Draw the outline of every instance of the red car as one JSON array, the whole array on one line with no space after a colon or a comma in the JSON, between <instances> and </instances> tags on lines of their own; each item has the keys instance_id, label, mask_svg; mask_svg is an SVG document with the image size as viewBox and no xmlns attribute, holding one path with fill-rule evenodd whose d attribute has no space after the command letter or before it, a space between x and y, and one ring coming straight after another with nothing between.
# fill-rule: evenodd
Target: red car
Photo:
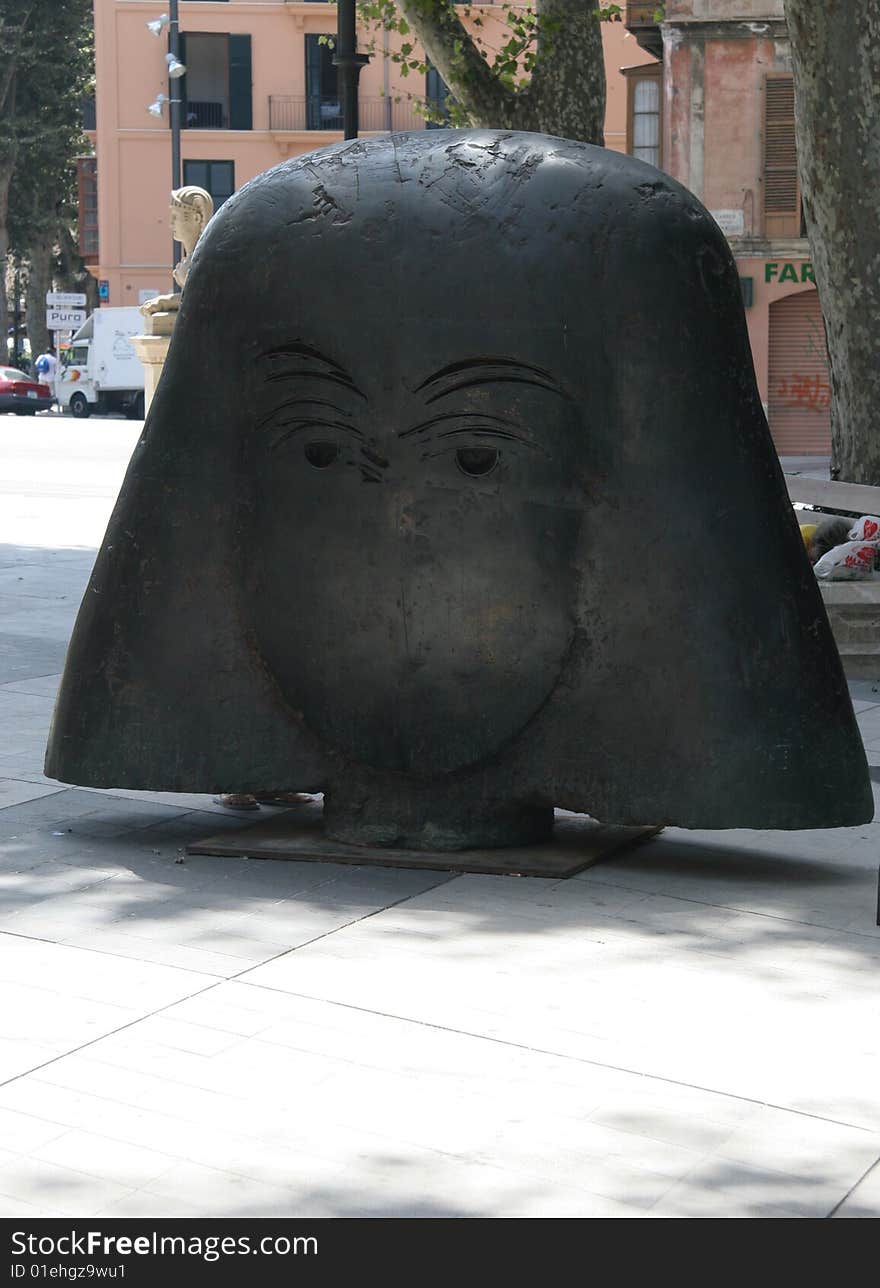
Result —
<instances>
[{"instance_id":1,"label":"red car","mask_svg":"<svg viewBox=\"0 0 880 1288\"><path fill-rule=\"evenodd\" d=\"M13 412L20 415L35 415L37 411L50 409L54 401L53 393L48 385L40 383L21 371L10 367L0 367L0 412Z\"/></svg>"}]
</instances>

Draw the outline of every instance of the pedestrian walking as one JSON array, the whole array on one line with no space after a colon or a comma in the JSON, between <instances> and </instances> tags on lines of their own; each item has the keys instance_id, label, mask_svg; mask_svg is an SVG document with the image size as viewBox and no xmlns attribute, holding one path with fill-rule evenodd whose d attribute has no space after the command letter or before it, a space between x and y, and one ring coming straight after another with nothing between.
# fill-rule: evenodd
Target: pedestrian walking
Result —
<instances>
[{"instance_id":1,"label":"pedestrian walking","mask_svg":"<svg viewBox=\"0 0 880 1288\"><path fill-rule=\"evenodd\" d=\"M57 359L51 344L48 348L37 357L34 368L38 380L49 387L51 391L53 402L55 402L55 376L57 368Z\"/></svg>"}]
</instances>

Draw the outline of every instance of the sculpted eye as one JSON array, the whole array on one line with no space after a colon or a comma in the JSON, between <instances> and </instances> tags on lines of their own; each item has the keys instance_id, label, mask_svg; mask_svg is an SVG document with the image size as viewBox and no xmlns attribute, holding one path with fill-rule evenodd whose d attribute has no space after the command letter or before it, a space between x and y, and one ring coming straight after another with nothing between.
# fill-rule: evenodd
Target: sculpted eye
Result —
<instances>
[{"instance_id":1,"label":"sculpted eye","mask_svg":"<svg viewBox=\"0 0 880 1288\"><path fill-rule=\"evenodd\" d=\"M317 469L325 469L332 465L338 458L340 451L338 444L325 441L314 441L306 444L304 450L305 457L309 464Z\"/></svg>"},{"instance_id":2,"label":"sculpted eye","mask_svg":"<svg viewBox=\"0 0 880 1288\"><path fill-rule=\"evenodd\" d=\"M456 464L463 473L470 476L481 476L489 474L497 465L499 458L499 451L493 448L483 447L469 447L456 450Z\"/></svg>"}]
</instances>

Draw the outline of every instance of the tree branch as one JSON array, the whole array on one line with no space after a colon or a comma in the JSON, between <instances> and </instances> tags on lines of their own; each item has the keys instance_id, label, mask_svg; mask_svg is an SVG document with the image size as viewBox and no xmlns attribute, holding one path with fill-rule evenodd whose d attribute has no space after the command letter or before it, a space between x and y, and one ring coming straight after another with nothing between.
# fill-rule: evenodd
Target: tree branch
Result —
<instances>
[{"instance_id":1,"label":"tree branch","mask_svg":"<svg viewBox=\"0 0 880 1288\"><path fill-rule=\"evenodd\" d=\"M398 6L416 33L428 57L452 90L458 102L476 125L505 128L513 125L516 94L495 77L459 19L450 0L398 0Z\"/></svg>"}]
</instances>

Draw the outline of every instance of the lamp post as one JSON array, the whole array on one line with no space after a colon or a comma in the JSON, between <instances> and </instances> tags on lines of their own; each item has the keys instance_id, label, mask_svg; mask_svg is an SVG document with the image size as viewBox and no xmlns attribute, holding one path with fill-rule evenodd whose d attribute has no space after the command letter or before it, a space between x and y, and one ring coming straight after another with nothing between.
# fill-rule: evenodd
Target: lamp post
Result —
<instances>
[{"instance_id":1,"label":"lamp post","mask_svg":"<svg viewBox=\"0 0 880 1288\"><path fill-rule=\"evenodd\" d=\"M339 69L342 94L343 124L344 140L357 138L359 129L358 110L358 81L361 69L369 60L369 56L357 53L356 10L356 0L338 0L338 20L336 50L332 61Z\"/></svg>"},{"instance_id":2,"label":"lamp post","mask_svg":"<svg viewBox=\"0 0 880 1288\"><path fill-rule=\"evenodd\" d=\"M181 126L181 109L180 86L174 82L179 81L181 73L175 73L175 67L180 65L179 50L178 0L170 0L169 9L169 52L174 58L169 63L169 122L171 134L172 156L172 191L177 190L181 185L180 130ZM173 267L180 262L182 253L180 242L173 240ZM175 280L173 289L176 294L180 288Z\"/></svg>"}]
</instances>

